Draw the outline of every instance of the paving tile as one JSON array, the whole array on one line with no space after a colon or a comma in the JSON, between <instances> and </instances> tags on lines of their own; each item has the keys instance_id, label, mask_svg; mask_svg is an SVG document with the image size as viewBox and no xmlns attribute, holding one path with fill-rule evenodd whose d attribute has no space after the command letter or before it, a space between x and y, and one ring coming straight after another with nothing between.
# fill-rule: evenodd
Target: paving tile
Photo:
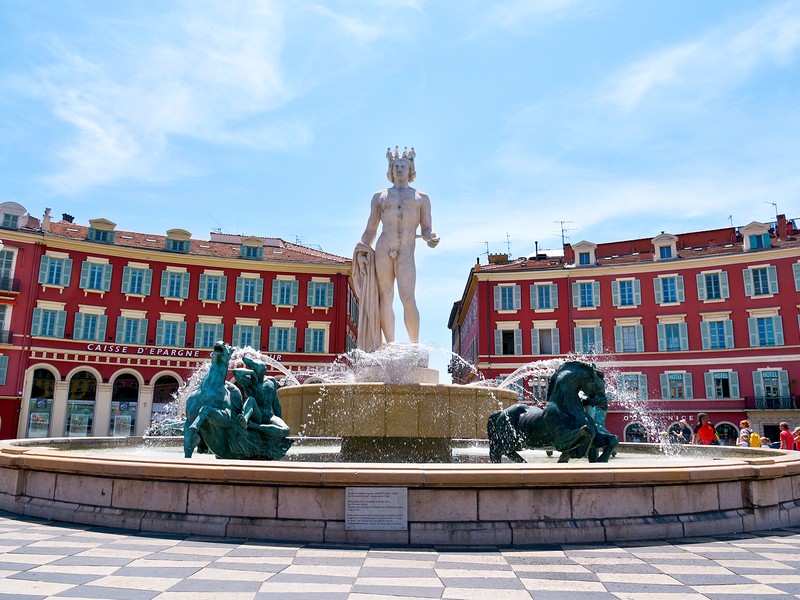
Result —
<instances>
[{"instance_id":1,"label":"paving tile","mask_svg":"<svg viewBox=\"0 0 800 600\"><path fill-rule=\"evenodd\" d=\"M496 600L501 597L504 600L530 600L531 596L529 592L525 590L504 590L500 592L490 589L477 589L467 588L449 587L444 590L441 599L466 600Z\"/></svg>"},{"instance_id":2,"label":"paving tile","mask_svg":"<svg viewBox=\"0 0 800 600\"><path fill-rule=\"evenodd\" d=\"M215 592L220 596L227 598L229 593L249 593L254 596L261 588L263 581L251 581L231 580L229 579L220 581L205 579L184 579L167 590L171 592Z\"/></svg>"}]
</instances>

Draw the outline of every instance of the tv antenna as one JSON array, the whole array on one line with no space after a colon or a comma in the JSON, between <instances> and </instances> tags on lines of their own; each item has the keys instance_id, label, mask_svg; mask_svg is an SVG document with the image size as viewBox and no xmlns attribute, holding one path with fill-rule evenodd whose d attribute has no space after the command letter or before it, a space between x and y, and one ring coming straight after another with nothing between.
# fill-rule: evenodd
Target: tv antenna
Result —
<instances>
[{"instance_id":1,"label":"tv antenna","mask_svg":"<svg viewBox=\"0 0 800 600\"><path fill-rule=\"evenodd\" d=\"M510 250L511 246L511 237L509 233L507 231L506 235L507 253L509 259L511 258L511 254Z\"/></svg>"},{"instance_id":2,"label":"tv antenna","mask_svg":"<svg viewBox=\"0 0 800 600\"><path fill-rule=\"evenodd\" d=\"M231 233L224 227L223 227L221 223L209 213L206 213L208 217L212 219L218 225L218 229L219 233L222 233L223 231L227 234Z\"/></svg>"},{"instance_id":3,"label":"tv antenna","mask_svg":"<svg viewBox=\"0 0 800 600\"><path fill-rule=\"evenodd\" d=\"M566 232L575 230L571 229L565 228L565 224L574 223L573 221L553 221L560 225L561 236L562 248L565 244L566 237Z\"/></svg>"},{"instance_id":4,"label":"tv antenna","mask_svg":"<svg viewBox=\"0 0 800 600\"><path fill-rule=\"evenodd\" d=\"M778 212L778 208L777 203L768 201L766 201L763 203L770 204L774 207L776 220L777 220Z\"/></svg>"}]
</instances>

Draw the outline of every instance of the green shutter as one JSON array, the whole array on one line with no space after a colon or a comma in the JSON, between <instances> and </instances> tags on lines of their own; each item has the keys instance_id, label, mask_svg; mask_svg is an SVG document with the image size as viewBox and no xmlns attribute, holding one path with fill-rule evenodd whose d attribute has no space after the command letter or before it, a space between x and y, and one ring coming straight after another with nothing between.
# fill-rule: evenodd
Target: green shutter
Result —
<instances>
[{"instance_id":1,"label":"green shutter","mask_svg":"<svg viewBox=\"0 0 800 600\"><path fill-rule=\"evenodd\" d=\"M710 332L710 323L707 321L703 321L700 323L701 335L701 339L702 349L706 350L710 349L711 345Z\"/></svg>"},{"instance_id":2,"label":"green shutter","mask_svg":"<svg viewBox=\"0 0 800 600\"><path fill-rule=\"evenodd\" d=\"M730 388L731 398L740 398L739 383L739 379L738 372L734 371L729 373Z\"/></svg>"},{"instance_id":3,"label":"green shutter","mask_svg":"<svg viewBox=\"0 0 800 600\"><path fill-rule=\"evenodd\" d=\"M197 322L199 323L195 323L194 348L201 348L203 328L204 327L203 323Z\"/></svg>"},{"instance_id":4,"label":"green shutter","mask_svg":"<svg viewBox=\"0 0 800 600\"><path fill-rule=\"evenodd\" d=\"M269 333L268 352L275 352L277 344L277 327L269 327Z\"/></svg>"},{"instance_id":5,"label":"green shutter","mask_svg":"<svg viewBox=\"0 0 800 600\"><path fill-rule=\"evenodd\" d=\"M260 305L263 301L263 294L264 280L260 277L256 280L255 289L255 303Z\"/></svg>"},{"instance_id":6,"label":"green shutter","mask_svg":"<svg viewBox=\"0 0 800 600\"><path fill-rule=\"evenodd\" d=\"M495 285L494 290L494 309L499 311L502 307L501 306L501 288L499 285Z\"/></svg>"},{"instance_id":7,"label":"green shutter","mask_svg":"<svg viewBox=\"0 0 800 600\"><path fill-rule=\"evenodd\" d=\"M531 352L534 356L540 354L539 330L535 328L531 330Z\"/></svg>"},{"instance_id":8,"label":"green shutter","mask_svg":"<svg viewBox=\"0 0 800 600\"><path fill-rule=\"evenodd\" d=\"M679 330L680 350L684 351L688 350L689 346L688 341L688 327L687 323L683 322L679 324Z\"/></svg>"},{"instance_id":9,"label":"green shutter","mask_svg":"<svg viewBox=\"0 0 800 600\"><path fill-rule=\"evenodd\" d=\"M732 320L728 319L724 321L725 348L732 349L735 347L734 341L733 330L733 324Z\"/></svg>"},{"instance_id":10,"label":"green shutter","mask_svg":"<svg viewBox=\"0 0 800 600\"><path fill-rule=\"evenodd\" d=\"M640 324L635 325L636 347L637 352L644 352L643 328L644 327Z\"/></svg>"},{"instance_id":11,"label":"green shutter","mask_svg":"<svg viewBox=\"0 0 800 600\"><path fill-rule=\"evenodd\" d=\"M91 264L87 260L82 262L80 277L79 282L79 287L83 289L87 289L89 285L89 279Z\"/></svg>"},{"instance_id":12,"label":"green shutter","mask_svg":"<svg viewBox=\"0 0 800 600\"><path fill-rule=\"evenodd\" d=\"M139 326L137 343L140 345L146 345L147 339L148 319L144 318L140 320Z\"/></svg>"},{"instance_id":13,"label":"green shutter","mask_svg":"<svg viewBox=\"0 0 800 600\"><path fill-rule=\"evenodd\" d=\"M572 284L573 306L576 307L580 307L580 284L576 282ZM496 303L497 305L497 298Z\"/></svg>"},{"instance_id":14,"label":"green shutter","mask_svg":"<svg viewBox=\"0 0 800 600\"><path fill-rule=\"evenodd\" d=\"M623 352L623 343L622 326L618 325L614 327L615 352L619 353ZM615 281L611 283L616 283Z\"/></svg>"},{"instance_id":15,"label":"green shutter","mask_svg":"<svg viewBox=\"0 0 800 600\"><path fill-rule=\"evenodd\" d=\"M63 311L57 311L57 315L55 331L55 337L64 338L64 334L66 322L67 312L62 310Z\"/></svg>"},{"instance_id":16,"label":"green shutter","mask_svg":"<svg viewBox=\"0 0 800 600\"><path fill-rule=\"evenodd\" d=\"M237 347L241 347L242 343L241 336L241 325L237 324L233 324L233 344Z\"/></svg>"},{"instance_id":17,"label":"green shutter","mask_svg":"<svg viewBox=\"0 0 800 600\"><path fill-rule=\"evenodd\" d=\"M111 288L111 283L113 270L113 266L111 264L107 264L103 267L102 290L108 292Z\"/></svg>"},{"instance_id":18,"label":"green shutter","mask_svg":"<svg viewBox=\"0 0 800 600\"><path fill-rule=\"evenodd\" d=\"M582 332L581 327L576 326L574 329L574 341L575 345L574 349L576 353L583 353Z\"/></svg>"},{"instance_id":19,"label":"green shutter","mask_svg":"<svg viewBox=\"0 0 800 600\"><path fill-rule=\"evenodd\" d=\"M227 283L227 276L220 276L219 289L219 299L222 303L226 301Z\"/></svg>"},{"instance_id":20,"label":"green shutter","mask_svg":"<svg viewBox=\"0 0 800 600\"><path fill-rule=\"evenodd\" d=\"M653 281L654 285L654 289L655 299L656 304L662 304L662 283L661 278L655 278Z\"/></svg>"},{"instance_id":21,"label":"green shutter","mask_svg":"<svg viewBox=\"0 0 800 600\"><path fill-rule=\"evenodd\" d=\"M246 246L242 244L239 249L240 254L240 258L245 258L246 254Z\"/></svg>"},{"instance_id":22,"label":"green shutter","mask_svg":"<svg viewBox=\"0 0 800 600\"><path fill-rule=\"evenodd\" d=\"M600 282L592 282L592 301L594 307L598 307L601 305L600 292Z\"/></svg>"},{"instance_id":23,"label":"green shutter","mask_svg":"<svg viewBox=\"0 0 800 600\"><path fill-rule=\"evenodd\" d=\"M169 280L169 272L165 269L161 274L161 278L160 293L161 297L167 297Z\"/></svg>"},{"instance_id":24,"label":"green shutter","mask_svg":"<svg viewBox=\"0 0 800 600\"><path fill-rule=\"evenodd\" d=\"M83 322L84 314L79 312L75 314L74 320L73 333L73 339L78 340L83 339Z\"/></svg>"},{"instance_id":25,"label":"green shutter","mask_svg":"<svg viewBox=\"0 0 800 600\"><path fill-rule=\"evenodd\" d=\"M272 283L272 302L271 300L272 305L278 305L280 297L280 280L276 279ZM272 348L272 342L270 342L270 348ZM238 287L238 281L237 284Z\"/></svg>"},{"instance_id":26,"label":"green shutter","mask_svg":"<svg viewBox=\"0 0 800 600\"><path fill-rule=\"evenodd\" d=\"M6 384L8 368L9 357L4 355L0 357L0 385L4 385Z\"/></svg>"},{"instance_id":27,"label":"green shutter","mask_svg":"<svg viewBox=\"0 0 800 600\"><path fill-rule=\"evenodd\" d=\"M44 284L48 283L47 279L49 270L50 257L46 255L42 255L40 263L40 268L38 280L39 284Z\"/></svg>"},{"instance_id":28,"label":"green shutter","mask_svg":"<svg viewBox=\"0 0 800 600\"><path fill-rule=\"evenodd\" d=\"M706 372L704 375L705 386L706 390L706 399L715 399L715 391L713 377L713 372Z\"/></svg>"},{"instance_id":29,"label":"green shutter","mask_svg":"<svg viewBox=\"0 0 800 600\"><path fill-rule=\"evenodd\" d=\"M639 399L643 399L645 400L649 398L649 394L647 378L647 374L639 374L638 376L639 380L638 383Z\"/></svg>"},{"instance_id":30,"label":"green shutter","mask_svg":"<svg viewBox=\"0 0 800 600\"><path fill-rule=\"evenodd\" d=\"M312 352L312 329L306 327L305 334L305 342L304 351L307 353Z\"/></svg>"},{"instance_id":31,"label":"green shutter","mask_svg":"<svg viewBox=\"0 0 800 600\"><path fill-rule=\"evenodd\" d=\"M594 327L595 337L595 354L604 354L603 334L601 325Z\"/></svg>"},{"instance_id":32,"label":"green shutter","mask_svg":"<svg viewBox=\"0 0 800 600\"><path fill-rule=\"evenodd\" d=\"M42 310L41 308L34 308L32 321L31 332L31 336L39 336L41 332Z\"/></svg>"},{"instance_id":33,"label":"green shutter","mask_svg":"<svg viewBox=\"0 0 800 600\"><path fill-rule=\"evenodd\" d=\"M124 334L125 330L126 318L118 315L116 322L115 343L119 344L124 343Z\"/></svg>"},{"instance_id":34,"label":"green shutter","mask_svg":"<svg viewBox=\"0 0 800 600\"><path fill-rule=\"evenodd\" d=\"M759 347L759 341L757 323L757 319L753 317L748 318L748 326L750 347Z\"/></svg>"},{"instance_id":35,"label":"green shutter","mask_svg":"<svg viewBox=\"0 0 800 600\"><path fill-rule=\"evenodd\" d=\"M779 383L779 393L781 398L786 398L790 397L788 372L782 368L778 373Z\"/></svg>"},{"instance_id":36,"label":"green shutter","mask_svg":"<svg viewBox=\"0 0 800 600\"><path fill-rule=\"evenodd\" d=\"M536 286L534 283L529 286L529 294L530 310L538 310L538 296Z\"/></svg>"},{"instance_id":37,"label":"green shutter","mask_svg":"<svg viewBox=\"0 0 800 600\"><path fill-rule=\"evenodd\" d=\"M72 266L73 260L68 258L69 259L63 259L63 264L61 278L61 285L67 288L70 284Z\"/></svg>"},{"instance_id":38,"label":"green shutter","mask_svg":"<svg viewBox=\"0 0 800 600\"><path fill-rule=\"evenodd\" d=\"M618 281L615 280L611 282L612 294L612 305L616 307L620 305L620 285Z\"/></svg>"},{"instance_id":39,"label":"green shutter","mask_svg":"<svg viewBox=\"0 0 800 600\"><path fill-rule=\"evenodd\" d=\"M722 299L726 299L730 297L730 292L729 287L728 276L726 271L722 271L719 275L721 296Z\"/></svg>"},{"instance_id":40,"label":"green shutter","mask_svg":"<svg viewBox=\"0 0 800 600\"><path fill-rule=\"evenodd\" d=\"M777 273L777 269L775 265L770 265L767 269L769 290L770 294L777 294L779 293Z\"/></svg>"},{"instance_id":41,"label":"green shutter","mask_svg":"<svg viewBox=\"0 0 800 600\"><path fill-rule=\"evenodd\" d=\"M244 279L246 278L241 277L237 277L236 284L235 301L241 303L243 300L243 295Z\"/></svg>"},{"instance_id":42,"label":"green shutter","mask_svg":"<svg viewBox=\"0 0 800 600\"><path fill-rule=\"evenodd\" d=\"M685 300L684 279L682 275L676 277L677 298L678 302L684 302Z\"/></svg>"},{"instance_id":43,"label":"green shutter","mask_svg":"<svg viewBox=\"0 0 800 600\"><path fill-rule=\"evenodd\" d=\"M514 310L521 310L521 285L515 284L513 289L514 305Z\"/></svg>"},{"instance_id":44,"label":"green shutter","mask_svg":"<svg viewBox=\"0 0 800 600\"><path fill-rule=\"evenodd\" d=\"M665 352L667 348L665 330L665 325L660 323L657 326L658 348L658 352Z\"/></svg>"},{"instance_id":45,"label":"green shutter","mask_svg":"<svg viewBox=\"0 0 800 600\"><path fill-rule=\"evenodd\" d=\"M163 320L157 320L156 337L156 345L160 346L164 346L164 332L165 324Z\"/></svg>"},{"instance_id":46,"label":"green shutter","mask_svg":"<svg viewBox=\"0 0 800 600\"><path fill-rule=\"evenodd\" d=\"M784 346L784 336L782 324L782 316L773 316L773 322L775 341L775 346Z\"/></svg>"},{"instance_id":47,"label":"green shutter","mask_svg":"<svg viewBox=\"0 0 800 600\"><path fill-rule=\"evenodd\" d=\"M633 280L633 285L634 305L639 306L641 303L641 285L639 279Z\"/></svg>"},{"instance_id":48,"label":"green shutter","mask_svg":"<svg viewBox=\"0 0 800 600\"><path fill-rule=\"evenodd\" d=\"M187 327L187 323L185 321L179 323L176 344L176 346L180 347L185 346L185 340Z\"/></svg>"},{"instance_id":49,"label":"green shutter","mask_svg":"<svg viewBox=\"0 0 800 600\"><path fill-rule=\"evenodd\" d=\"M296 326L289 329L289 352L296 352L296 346L297 330ZM296 281L293 283L297 283Z\"/></svg>"},{"instance_id":50,"label":"green shutter","mask_svg":"<svg viewBox=\"0 0 800 600\"><path fill-rule=\"evenodd\" d=\"M514 329L514 346L515 350L514 351L515 355L520 355L523 353L522 344L522 329Z\"/></svg>"},{"instance_id":51,"label":"green shutter","mask_svg":"<svg viewBox=\"0 0 800 600\"><path fill-rule=\"evenodd\" d=\"M290 305L294 306L298 305L299 289L299 281L295 280L291 282L291 300Z\"/></svg>"},{"instance_id":52,"label":"green shutter","mask_svg":"<svg viewBox=\"0 0 800 600\"><path fill-rule=\"evenodd\" d=\"M706 284L705 274L700 273L696 275L696 282L698 293L698 301L704 301L707 299Z\"/></svg>"},{"instance_id":53,"label":"green shutter","mask_svg":"<svg viewBox=\"0 0 800 600\"><path fill-rule=\"evenodd\" d=\"M190 274L187 272L182 274L181 291L181 298L188 299L189 295L190 279Z\"/></svg>"},{"instance_id":54,"label":"green shutter","mask_svg":"<svg viewBox=\"0 0 800 600\"><path fill-rule=\"evenodd\" d=\"M107 315L98 315L97 334L97 341L103 342L106 341L107 319L108 319Z\"/></svg>"},{"instance_id":55,"label":"green shutter","mask_svg":"<svg viewBox=\"0 0 800 600\"><path fill-rule=\"evenodd\" d=\"M494 349L495 355L503 355L502 349L503 351L502 344L502 330L494 330Z\"/></svg>"},{"instance_id":56,"label":"green shutter","mask_svg":"<svg viewBox=\"0 0 800 600\"><path fill-rule=\"evenodd\" d=\"M307 306L312 307L315 305L315 299L314 295L316 283L317 282L309 281L307 288Z\"/></svg>"},{"instance_id":57,"label":"green shutter","mask_svg":"<svg viewBox=\"0 0 800 600\"><path fill-rule=\"evenodd\" d=\"M754 395L757 397L764 397L764 387L763 382L762 375L760 371L753 371L754 391Z\"/></svg>"},{"instance_id":58,"label":"green shutter","mask_svg":"<svg viewBox=\"0 0 800 600\"><path fill-rule=\"evenodd\" d=\"M684 397L687 399L693 399L693 393L692 374L687 372L688 373L684 373Z\"/></svg>"},{"instance_id":59,"label":"green shutter","mask_svg":"<svg viewBox=\"0 0 800 600\"><path fill-rule=\"evenodd\" d=\"M661 395L662 399L670 399L669 390L669 381L668 376L665 372L659 375L661 390Z\"/></svg>"},{"instance_id":60,"label":"green shutter","mask_svg":"<svg viewBox=\"0 0 800 600\"><path fill-rule=\"evenodd\" d=\"M261 326L253 326L253 346L255 350L260 350L261 344Z\"/></svg>"},{"instance_id":61,"label":"green shutter","mask_svg":"<svg viewBox=\"0 0 800 600\"><path fill-rule=\"evenodd\" d=\"M142 291L143 295L148 296L151 294L153 270L148 268L144 270L143 289Z\"/></svg>"},{"instance_id":62,"label":"green shutter","mask_svg":"<svg viewBox=\"0 0 800 600\"><path fill-rule=\"evenodd\" d=\"M796 291L800 292L800 262L792 264L793 275L794 277L794 282ZM40 279L41 282L41 276Z\"/></svg>"},{"instance_id":63,"label":"green shutter","mask_svg":"<svg viewBox=\"0 0 800 600\"><path fill-rule=\"evenodd\" d=\"M553 354L556 355L560 354L560 346L559 329L555 328L551 330L552 334L552 338Z\"/></svg>"},{"instance_id":64,"label":"green shutter","mask_svg":"<svg viewBox=\"0 0 800 600\"><path fill-rule=\"evenodd\" d=\"M208 274L202 273L199 277L198 299L201 301L205 301L207 298Z\"/></svg>"},{"instance_id":65,"label":"green shutter","mask_svg":"<svg viewBox=\"0 0 800 600\"><path fill-rule=\"evenodd\" d=\"M124 294L128 294L130 291L131 267L127 266L123 266L123 273L121 291Z\"/></svg>"},{"instance_id":66,"label":"green shutter","mask_svg":"<svg viewBox=\"0 0 800 600\"><path fill-rule=\"evenodd\" d=\"M550 284L550 293L551 309L558 309L558 288L557 284Z\"/></svg>"},{"instance_id":67,"label":"green shutter","mask_svg":"<svg viewBox=\"0 0 800 600\"><path fill-rule=\"evenodd\" d=\"M327 288L326 293L326 307L331 308L334 303L334 282L328 282L325 284Z\"/></svg>"},{"instance_id":68,"label":"green shutter","mask_svg":"<svg viewBox=\"0 0 800 600\"><path fill-rule=\"evenodd\" d=\"M754 287L752 270L748 268L742 271L743 275L745 294L747 296L754 296Z\"/></svg>"}]
</instances>

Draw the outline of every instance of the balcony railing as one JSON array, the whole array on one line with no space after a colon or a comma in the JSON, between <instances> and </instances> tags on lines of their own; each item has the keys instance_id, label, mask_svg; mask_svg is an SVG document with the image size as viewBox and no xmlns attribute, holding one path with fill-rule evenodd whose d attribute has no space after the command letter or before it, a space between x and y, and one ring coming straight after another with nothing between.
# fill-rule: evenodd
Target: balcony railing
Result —
<instances>
[{"instance_id":1,"label":"balcony railing","mask_svg":"<svg viewBox=\"0 0 800 600\"><path fill-rule=\"evenodd\" d=\"M20 289L20 280L7 277L0 277L0 291L11 291L18 292Z\"/></svg>"},{"instance_id":2,"label":"balcony railing","mask_svg":"<svg viewBox=\"0 0 800 600\"><path fill-rule=\"evenodd\" d=\"M753 397L744 397L745 409L766 410L788 410L800 408L798 404L798 398L794 396L768 397L764 396L757 396Z\"/></svg>"}]
</instances>

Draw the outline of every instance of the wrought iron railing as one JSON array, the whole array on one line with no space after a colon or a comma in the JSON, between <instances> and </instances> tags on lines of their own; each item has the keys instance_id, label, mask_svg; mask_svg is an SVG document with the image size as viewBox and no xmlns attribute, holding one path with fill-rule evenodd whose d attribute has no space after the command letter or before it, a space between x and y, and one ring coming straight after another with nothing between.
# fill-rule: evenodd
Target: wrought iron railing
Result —
<instances>
[{"instance_id":1,"label":"wrought iron railing","mask_svg":"<svg viewBox=\"0 0 800 600\"><path fill-rule=\"evenodd\" d=\"M771 396L752 396L744 398L746 409L765 410L785 410L798 409L798 398L794 396L781 396L777 397Z\"/></svg>"}]
</instances>

